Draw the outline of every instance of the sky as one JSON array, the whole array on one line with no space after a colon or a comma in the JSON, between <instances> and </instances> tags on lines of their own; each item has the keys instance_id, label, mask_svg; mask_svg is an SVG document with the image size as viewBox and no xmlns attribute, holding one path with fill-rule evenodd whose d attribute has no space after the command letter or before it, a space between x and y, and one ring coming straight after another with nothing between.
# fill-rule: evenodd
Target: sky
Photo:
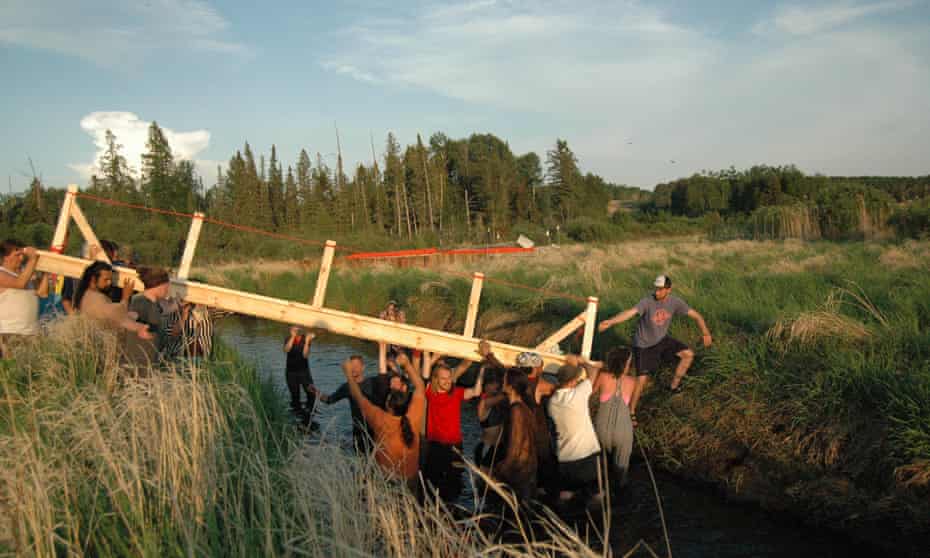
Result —
<instances>
[{"instance_id":1,"label":"sky","mask_svg":"<svg viewBox=\"0 0 930 558\"><path fill-rule=\"evenodd\" d=\"M285 165L294 163L302 147L334 165L337 126L347 167L372 160L372 143L380 159L388 131L406 145L440 130L452 138L490 132L507 141L517 155L535 150L543 159L558 137L567 140L583 168L613 182L652 189L656 184L701 171L758 164L794 164L806 172L833 175L930 175L930 0L716 1L587 2L479 0L461 2L411 1L274 2L182 0L2 0L0 8L0 172L15 192L27 188L34 168L47 185L86 184L100 154L106 129L113 130L131 166L138 170L150 121L159 122L177 158L193 160L207 187L216 182L216 169L248 141L255 152L268 154L273 143Z\"/></svg>"}]
</instances>

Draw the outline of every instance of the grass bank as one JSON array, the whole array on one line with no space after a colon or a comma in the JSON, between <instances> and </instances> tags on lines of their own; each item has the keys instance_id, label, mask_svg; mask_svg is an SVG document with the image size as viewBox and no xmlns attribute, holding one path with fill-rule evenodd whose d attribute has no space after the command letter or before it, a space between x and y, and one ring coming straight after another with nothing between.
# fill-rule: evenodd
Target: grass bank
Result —
<instances>
[{"instance_id":1,"label":"grass bank","mask_svg":"<svg viewBox=\"0 0 930 558\"><path fill-rule=\"evenodd\" d=\"M569 529L553 521L547 523L550 535L543 543L518 536L507 545L491 539L476 527L478 518L459 519L437 506L423 507L403 490L387 481L374 463L357 459L328 444L307 445L293 431L272 388L226 349L204 368L129 371L117 363L115 337L69 318L53 325L46 336L18 349L11 361L0 361L0 553L24 556L452 556L506 554L517 556L597 555Z\"/></svg>"},{"instance_id":2,"label":"grass bank","mask_svg":"<svg viewBox=\"0 0 930 558\"><path fill-rule=\"evenodd\" d=\"M790 511L811 521L899 547L926 535L930 524L930 285L930 244L828 243L730 241L715 243L694 239L545 249L533 256L490 259L470 265L422 270L384 268L338 268L330 279L327 306L374 315L389 298L404 302L412 322L454 331L462 327L470 282L443 272L483 270L490 277L578 295L600 296L599 320L632 305L647 292L655 274L667 272L674 278L676 292L705 316L715 336L715 346L699 352L684 395L672 397L662 388L669 379L667 370L644 402L639 436L668 469L716 484L731 498L751 500L769 508ZM486 282L477 332L493 339L531 344L583 309L581 303ZM313 293L315 270L282 266L267 272L256 264L225 269L220 279L237 288L304 301ZM630 341L633 323L596 337L595 353ZM690 321L678 319L671 333L693 344L700 334ZM562 348L577 351L578 340L569 340Z\"/></svg>"}]
</instances>

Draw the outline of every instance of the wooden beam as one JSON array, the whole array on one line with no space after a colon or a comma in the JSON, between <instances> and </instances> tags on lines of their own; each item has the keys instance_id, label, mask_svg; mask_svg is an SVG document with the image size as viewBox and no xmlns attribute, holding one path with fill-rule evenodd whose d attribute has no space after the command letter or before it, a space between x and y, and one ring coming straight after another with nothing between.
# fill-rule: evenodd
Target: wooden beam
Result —
<instances>
[{"instance_id":1,"label":"wooden beam","mask_svg":"<svg viewBox=\"0 0 930 558\"><path fill-rule=\"evenodd\" d=\"M204 214L200 212L196 212L193 217L179 268L176 276L181 279L187 279L195 252L204 218Z\"/></svg>"},{"instance_id":2,"label":"wooden beam","mask_svg":"<svg viewBox=\"0 0 930 558\"><path fill-rule=\"evenodd\" d=\"M74 201L78 190L76 185L69 183L64 199L57 223L50 250L60 253L64 252Z\"/></svg>"},{"instance_id":3,"label":"wooden beam","mask_svg":"<svg viewBox=\"0 0 930 558\"><path fill-rule=\"evenodd\" d=\"M75 278L80 278L84 271L93 261L56 253L51 251L37 250L38 258L36 269L39 271L53 273ZM133 287L135 291L140 291L144 290L144 286L135 269L119 266L114 266L114 269L118 274L120 278L129 277L133 278Z\"/></svg>"},{"instance_id":4,"label":"wooden beam","mask_svg":"<svg viewBox=\"0 0 930 558\"><path fill-rule=\"evenodd\" d=\"M593 341L596 324L598 301L598 297L588 297L587 307L585 314L585 327L582 344L581 355L585 358L590 358L593 345Z\"/></svg>"},{"instance_id":5,"label":"wooden beam","mask_svg":"<svg viewBox=\"0 0 930 558\"><path fill-rule=\"evenodd\" d=\"M545 351L559 343L585 324L585 320L586 312L582 312L558 330L536 346L536 350L541 351Z\"/></svg>"},{"instance_id":6,"label":"wooden beam","mask_svg":"<svg viewBox=\"0 0 930 558\"><path fill-rule=\"evenodd\" d=\"M298 324L308 328L319 328L338 334L428 351L456 358L480 359L477 352L478 340L464 336L331 309L314 307L310 305L228 289L181 279L171 279L171 294L186 302L205 305L232 312L290 324ZM39 250L38 270L79 278L91 261ZM498 342L490 341L492 351L506 365L514 365L517 354L533 349ZM543 357L546 371L554 372L564 361L564 356L536 350ZM120 275L135 277L135 290L142 290L143 286L134 269L118 267Z\"/></svg>"},{"instance_id":7,"label":"wooden beam","mask_svg":"<svg viewBox=\"0 0 930 558\"><path fill-rule=\"evenodd\" d=\"M463 336L473 338L479 306L481 293L483 285L484 274L476 271L473 275L473 282L468 305Z\"/></svg>"},{"instance_id":8,"label":"wooden beam","mask_svg":"<svg viewBox=\"0 0 930 558\"><path fill-rule=\"evenodd\" d=\"M324 302L327 286L332 264L336 242L328 239L325 244L315 291L311 305L315 308L322 308Z\"/></svg>"},{"instance_id":9,"label":"wooden beam","mask_svg":"<svg viewBox=\"0 0 930 558\"><path fill-rule=\"evenodd\" d=\"M107 263L112 263L103 249L102 245L97 237L82 211L76 200L72 203L71 211L71 215L78 227L82 235L89 246L98 246L95 258L99 261L103 261Z\"/></svg>"}]
</instances>

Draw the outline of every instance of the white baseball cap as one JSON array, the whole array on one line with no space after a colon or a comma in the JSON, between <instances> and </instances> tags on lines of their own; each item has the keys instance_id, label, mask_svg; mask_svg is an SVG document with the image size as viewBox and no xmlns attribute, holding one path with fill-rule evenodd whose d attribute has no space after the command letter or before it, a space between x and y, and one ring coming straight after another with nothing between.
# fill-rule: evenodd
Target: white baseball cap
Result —
<instances>
[{"instance_id":1,"label":"white baseball cap","mask_svg":"<svg viewBox=\"0 0 930 558\"><path fill-rule=\"evenodd\" d=\"M664 275L660 275L655 278L654 285L657 288L666 288L671 287L671 280L668 276Z\"/></svg>"}]
</instances>

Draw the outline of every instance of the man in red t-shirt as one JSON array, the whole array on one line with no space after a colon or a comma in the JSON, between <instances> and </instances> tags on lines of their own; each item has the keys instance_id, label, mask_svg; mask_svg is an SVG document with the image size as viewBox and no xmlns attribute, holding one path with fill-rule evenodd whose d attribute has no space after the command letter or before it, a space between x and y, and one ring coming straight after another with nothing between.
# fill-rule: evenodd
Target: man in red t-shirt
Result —
<instances>
[{"instance_id":1,"label":"man in red t-shirt","mask_svg":"<svg viewBox=\"0 0 930 558\"><path fill-rule=\"evenodd\" d=\"M426 423L426 435L427 443L424 476L439 492L440 497L444 500L454 500L462 490L461 475L462 464L460 454L462 447L461 412L462 402L481 395L483 378L483 369L479 374L474 387L464 388L455 385L456 381L466 372L473 361L465 359L453 370L442 361L433 368L429 384L426 389L426 396L428 407Z\"/></svg>"}]
</instances>

